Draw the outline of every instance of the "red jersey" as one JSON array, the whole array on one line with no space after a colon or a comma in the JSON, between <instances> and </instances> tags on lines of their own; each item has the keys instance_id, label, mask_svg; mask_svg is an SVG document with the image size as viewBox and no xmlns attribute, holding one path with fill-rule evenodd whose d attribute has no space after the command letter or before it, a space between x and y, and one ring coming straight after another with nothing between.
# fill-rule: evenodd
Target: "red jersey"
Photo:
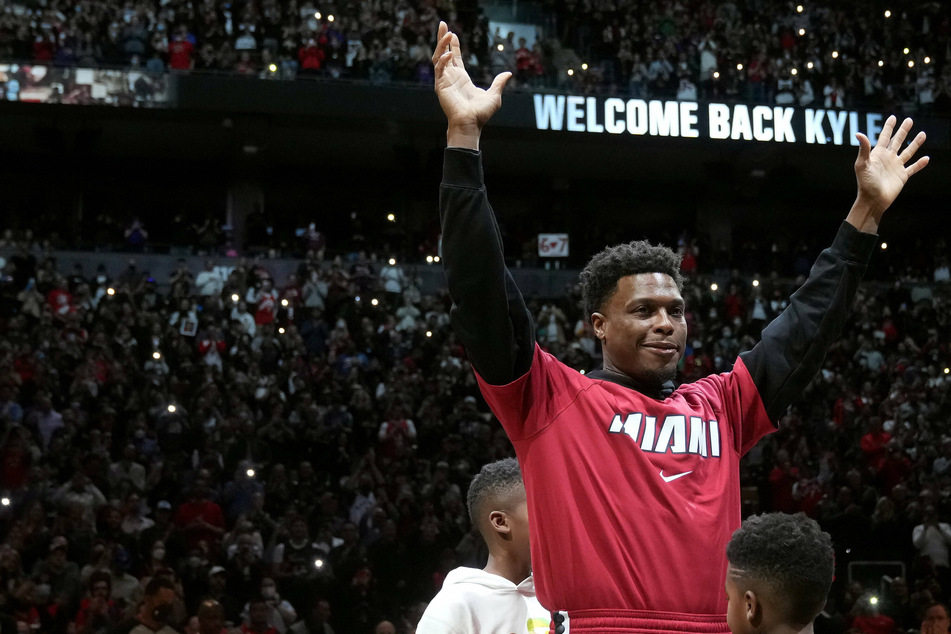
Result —
<instances>
[{"instance_id":1,"label":"red jersey","mask_svg":"<svg viewBox=\"0 0 951 634\"><path fill-rule=\"evenodd\" d=\"M168 48L168 64L171 69L180 70L190 70L191 64L194 47L190 41L186 40L176 40L169 43Z\"/></svg>"},{"instance_id":2,"label":"red jersey","mask_svg":"<svg viewBox=\"0 0 951 634\"><path fill-rule=\"evenodd\" d=\"M534 576L539 600L549 610L615 609L725 616L727 600L720 588L726 573L725 545L740 522L739 460L758 440L774 429L744 362L738 359L733 371L681 386L662 402L620 385L586 377L536 346L530 371L506 386L490 386L479 376L480 389L513 443L521 465L528 498Z\"/></svg>"}]
</instances>

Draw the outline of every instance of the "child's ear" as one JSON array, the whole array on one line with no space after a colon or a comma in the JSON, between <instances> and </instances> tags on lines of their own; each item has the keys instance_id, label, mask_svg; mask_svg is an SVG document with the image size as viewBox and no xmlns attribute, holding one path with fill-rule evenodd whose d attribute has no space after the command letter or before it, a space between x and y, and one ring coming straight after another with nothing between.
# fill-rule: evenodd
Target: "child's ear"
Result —
<instances>
[{"instance_id":1,"label":"child's ear","mask_svg":"<svg viewBox=\"0 0 951 634\"><path fill-rule=\"evenodd\" d=\"M763 608L762 603L757 596L752 590L746 590L744 597L746 612L746 617L751 626L756 630L762 625L763 619Z\"/></svg>"}]
</instances>

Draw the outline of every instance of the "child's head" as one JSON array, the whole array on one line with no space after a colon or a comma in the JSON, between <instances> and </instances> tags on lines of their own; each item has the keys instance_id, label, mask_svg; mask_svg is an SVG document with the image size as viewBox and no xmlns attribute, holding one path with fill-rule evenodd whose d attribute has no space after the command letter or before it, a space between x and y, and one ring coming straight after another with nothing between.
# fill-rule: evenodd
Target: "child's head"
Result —
<instances>
[{"instance_id":1,"label":"child's head","mask_svg":"<svg viewBox=\"0 0 951 634\"><path fill-rule=\"evenodd\" d=\"M507 458L483 466L470 485L467 498L468 509L471 521L479 530L491 551L501 550L515 551L527 557L529 552L528 521L526 494L517 459Z\"/></svg>"},{"instance_id":2,"label":"child's head","mask_svg":"<svg viewBox=\"0 0 951 634\"><path fill-rule=\"evenodd\" d=\"M816 522L801 513L794 515L776 513L753 516L744 521L727 545L728 567L725 588L729 599L727 622L733 634L746 634L754 631L770 632L782 625L800 631L812 622L824 606L834 576L834 554L830 536L822 531Z\"/></svg>"}]
</instances>

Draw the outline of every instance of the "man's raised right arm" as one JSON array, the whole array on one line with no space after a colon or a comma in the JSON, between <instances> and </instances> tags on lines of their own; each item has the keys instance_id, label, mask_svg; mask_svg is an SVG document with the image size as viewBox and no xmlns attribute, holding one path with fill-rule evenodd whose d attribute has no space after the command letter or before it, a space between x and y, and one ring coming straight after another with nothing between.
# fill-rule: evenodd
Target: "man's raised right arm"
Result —
<instances>
[{"instance_id":1,"label":"man's raised right arm","mask_svg":"<svg viewBox=\"0 0 951 634\"><path fill-rule=\"evenodd\" d=\"M440 23L437 47L433 57L436 73L435 89L449 123L442 184L440 190L440 215L443 237L443 260L453 304L451 311L452 324L467 350L470 361L481 377L492 385L505 385L529 371L534 351L534 341L532 320L511 274L505 266L500 232L484 186L479 140L484 125L501 104L501 91L511 73L500 74L487 91L474 86L464 68L457 36L449 32L445 23Z\"/></svg>"}]
</instances>

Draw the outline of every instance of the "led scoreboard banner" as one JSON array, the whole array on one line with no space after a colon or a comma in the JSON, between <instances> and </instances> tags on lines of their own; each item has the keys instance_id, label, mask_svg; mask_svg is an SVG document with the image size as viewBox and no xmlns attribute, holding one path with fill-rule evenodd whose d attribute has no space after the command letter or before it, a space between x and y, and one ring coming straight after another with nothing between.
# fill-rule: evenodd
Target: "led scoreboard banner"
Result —
<instances>
[{"instance_id":1,"label":"led scoreboard banner","mask_svg":"<svg viewBox=\"0 0 951 634\"><path fill-rule=\"evenodd\" d=\"M591 134L669 137L678 137L690 139L739 140L764 142L845 145L858 146L854 133L863 132L875 144L885 118L883 114L839 109L811 108L741 104L709 103L592 97L546 94L533 94L535 129Z\"/></svg>"}]
</instances>

